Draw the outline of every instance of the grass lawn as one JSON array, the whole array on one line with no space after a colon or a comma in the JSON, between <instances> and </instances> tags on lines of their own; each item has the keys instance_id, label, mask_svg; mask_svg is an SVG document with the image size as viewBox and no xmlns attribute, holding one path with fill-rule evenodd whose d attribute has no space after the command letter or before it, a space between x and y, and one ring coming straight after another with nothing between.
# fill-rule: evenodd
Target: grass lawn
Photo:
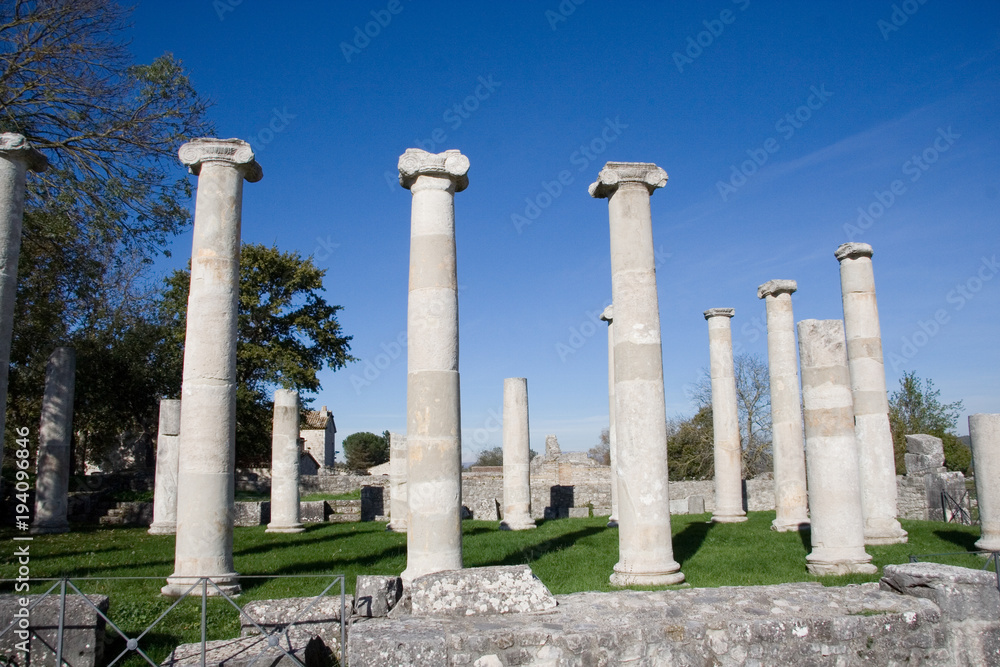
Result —
<instances>
[{"instance_id":1,"label":"grass lawn","mask_svg":"<svg viewBox=\"0 0 1000 667\"><path fill-rule=\"evenodd\" d=\"M77 583L84 592L100 592L112 595L111 618L133 633L140 631L171 604L157 593L173 569L173 536L152 536L142 528L119 529L76 525L69 534L36 536L31 543L31 577L153 577L157 579ZM879 580L877 575L815 578L806 573L809 533L774 533L769 528L775 512L753 512L743 524L712 524L709 514L673 516L673 552L691 586L758 585L797 581L819 581L828 586ZM617 559L617 530L606 528L606 518L544 520L536 530L516 532L498 531L498 522L463 521L465 567L527 563L553 593L614 590L607 580ZM234 529L234 556L237 571L244 575L345 574L348 593L352 591L357 574L399 574L405 566L406 535L386 532L384 523L312 524L301 534L265 534L264 526ZM879 569L887 564L907 562L909 555L972 550L980 528L947 523L903 520L903 527L910 532L909 544L867 547ZM147 638L155 660L165 658L172 641L197 641L199 602L190 599L170 613L171 628ZM319 594L331 578L317 579L245 580L240 601ZM210 639L238 635L238 621L224 600L210 600ZM9 545L2 555L0 577L11 578L16 575L15 541L13 529L1 529L0 538ZM931 559L958 565L981 567L983 561L974 556ZM3 592L10 592L13 584L3 583Z\"/></svg>"}]
</instances>

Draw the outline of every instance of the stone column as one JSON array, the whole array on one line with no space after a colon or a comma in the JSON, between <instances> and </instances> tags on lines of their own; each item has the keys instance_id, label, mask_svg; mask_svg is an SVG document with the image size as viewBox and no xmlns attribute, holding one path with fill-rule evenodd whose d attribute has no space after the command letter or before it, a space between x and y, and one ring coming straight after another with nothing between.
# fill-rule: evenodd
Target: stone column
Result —
<instances>
[{"instance_id":1,"label":"stone column","mask_svg":"<svg viewBox=\"0 0 1000 667\"><path fill-rule=\"evenodd\" d=\"M257 182L263 175L249 144L237 139L197 139L180 146L179 158L199 179L196 198L182 387L182 402L179 454L177 521L174 572L161 592L172 597L184 593L198 577L208 576L227 594L240 592L233 563L232 538L234 511L235 412L236 384L236 332L238 308L240 239L243 181Z\"/></svg>"},{"instance_id":2,"label":"stone column","mask_svg":"<svg viewBox=\"0 0 1000 667\"><path fill-rule=\"evenodd\" d=\"M148 531L151 535L174 534L176 530L178 451L180 424L181 401L173 399L161 399L159 410L154 487L153 521Z\"/></svg>"},{"instance_id":3,"label":"stone column","mask_svg":"<svg viewBox=\"0 0 1000 667\"><path fill-rule=\"evenodd\" d=\"M865 544L906 543L907 535L897 520L897 492L894 451L888 416L888 403L878 314L871 257L872 246L862 243L844 243L835 253L840 265L844 317L855 417L855 429L859 448L862 502L865 519Z\"/></svg>"},{"instance_id":4,"label":"stone column","mask_svg":"<svg viewBox=\"0 0 1000 667\"><path fill-rule=\"evenodd\" d=\"M20 247L27 171L43 172L48 166L47 158L31 147L23 135L12 133L0 133L0 467L2 462L9 366L17 282L17 275Z\"/></svg>"},{"instance_id":5,"label":"stone column","mask_svg":"<svg viewBox=\"0 0 1000 667\"><path fill-rule=\"evenodd\" d=\"M617 465L619 473L619 560L610 581L615 585L663 585L680 583L685 578L673 557L667 482L666 421L661 343L650 205L651 192L667 183L666 172L654 164L608 162L589 191L592 197L609 199L612 300L614 307L614 337Z\"/></svg>"},{"instance_id":6,"label":"stone column","mask_svg":"<svg viewBox=\"0 0 1000 667\"><path fill-rule=\"evenodd\" d=\"M407 566L401 576L406 585L424 574L462 568L461 501L461 437L458 353L458 308L454 210L454 195L468 186L469 159L455 149L436 154L410 148L400 157L398 165L400 184L412 193L410 263L407 333L408 343L407 408L408 487Z\"/></svg>"},{"instance_id":7,"label":"stone column","mask_svg":"<svg viewBox=\"0 0 1000 667\"><path fill-rule=\"evenodd\" d=\"M1000 551L1000 486L997 482L1000 478L1000 414L974 414L969 416L969 426L975 476L976 491L981 523L981 538L974 544L979 550Z\"/></svg>"},{"instance_id":8,"label":"stone column","mask_svg":"<svg viewBox=\"0 0 1000 667\"><path fill-rule=\"evenodd\" d=\"M765 300L767 325L767 341L771 408L773 472L775 489L776 518L772 523L772 529L781 532L800 530L809 526L802 416L800 398L797 354L791 294L798 289L795 280L773 280L758 286L758 298Z\"/></svg>"},{"instance_id":9,"label":"stone column","mask_svg":"<svg viewBox=\"0 0 1000 667\"><path fill-rule=\"evenodd\" d=\"M608 381L609 403L609 459L611 474L611 513L607 527L618 527L618 476L616 450L616 426L615 413L616 407L614 389L615 385L614 366L614 339L613 306L609 305L603 312L600 319L608 323Z\"/></svg>"},{"instance_id":10,"label":"stone column","mask_svg":"<svg viewBox=\"0 0 1000 667\"><path fill-rule=\"evenodd\" d=\"M843 324L840 320L804 320L797 324L801 364L809 501L811 511L811 542L813 550L807 557L807 570L815 576L876 572L877 568L871 564L871 557L865 552L864 525L861 503L857 445L854 432L854 416Z\"/></svg>"},{"instance_id":11,"label":"stone column","mask_svg":"<svg viewBox=\"0 0 1000 667\"><path fill-rule=\"evenodd\" d=\"M387 525L387 530L394 532L406 532L408 516L407 471L408 464L406 436L396 433L390 433L390 478L389 482L390 502L390 521Z\"/></svg>"},{"instance_id":12,"label":"stone column","mask_svg":"<svg viewBox=\"0 0 1000 667\"><path fill-rule=\"evenodd\" d=\"M712 519L716 522L729 523L743 522L747 520L743 505L742 482L742 454L738 416L738 408L730 321L735 312L733 308L713 308L703 312L709 329L711 393L712 400L714 443L715 505Z\"/></svg>"},{"instance_id":13,"label":"stone column","mask_svg":"<svg viewBox=\"0 0 1000 667\"><path fill-rule=\"evenodd\" d=\"M271 533L299 533L305 530L300 520L299 473L300 450L299 441L299 397L296 391L278 388L274 393L274 406L272 436L271 497L271 519L265 531Z\"/></svg>"},{"instance_id":14,"label":"stone column","mask_svg":"<svg viewBox=\"0 0 1000 667\"><path fill-rule=\"evenodd\" d=\"M504 530L519 530L534 529L536 525L530 514L531 502L529 462L530 457L529 422L527 384L526 378L509 378L504 380L503 411L503 473L504 513L500 528Z\"/></svg>"},{"instance_id":15,"label":"stone column","mask_svg":"<svg viewBox=\"0 0 1000 667\"><path fill-rule=\"evenodd\" d=\"M62 533L70 531L67 516L68 506L68 491L71 461L72 422L75 387L75 351L67 346L54 349L47 363L44 394L41 409L37 466L35 513L31 532L37 534Z\"/></svg>"}]
</instances>

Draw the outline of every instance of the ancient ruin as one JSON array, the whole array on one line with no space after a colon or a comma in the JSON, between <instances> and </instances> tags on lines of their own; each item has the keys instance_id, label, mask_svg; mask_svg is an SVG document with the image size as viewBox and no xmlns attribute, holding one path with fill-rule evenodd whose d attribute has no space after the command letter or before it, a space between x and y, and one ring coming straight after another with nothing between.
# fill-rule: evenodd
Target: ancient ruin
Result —
<instances>
[{"instance_id":1,"label":"ancient ruin","mask_svg":"<svg viewBox=\"0 0 1000 667\"><path fill-rule=\"evenodd\" d=\"M1000 414L986 414L980 413L969 416L969 425L975 472L975 479L982 533L981 538L975 543L978 549L989 551L1000 551L1000 486L997 482L1000 478Z\"/></svg>"},{"instance_id":2,"label":"ancient ruin","mask_svg":"<svg viewBox=\"0 0 1000 667\"><path fill-rule=\"evenodd\" d=\"M205 138L187 142L179 150L179 159L198 177L181 396L182 404L179 452L177 518L174 571L161 591L164 595L179 596L189 589L197 577L210 576L215 584L228 593L240 592L234 571L232 547L234 480L236 384L236 334L239 282L240 233L243 181L258 182L264 175L249 144L239 139L222 140Z\"/></svg>"},{"instance_id":3,"label":"ancient ruin","mask_svg":"<svg viewBox=\"0 0 1000 667\"><path fill-rule=\"evenodd\" d=\"M406 439L404 435L396 433L390 433L390 478L389 482L390 504L390 520L386 529L395 532L406 532L409 511L407 497L407 469L408 465Z\"/></svg>"},{"instance_id":4,"label":"ancient ruin","mask_svg":"<svg viewBox=\"0 0 1000 667\"><path fill-rule=\"evenodd\" d=\"M776 517L772 524L773 529L780 532L803 529L809 525L804 442L799 386L798 364L791 294L798 289L795 280L771 280L758 287L757 297L765 300L772 431L772 450Z\"/></svg>"},{"instance_id":5,"label":"ancient ruin","mask_svg":"<svg viewBox=\"0 0 1000 667\"><path fill-rule=\"evenodd\" d=\"M865 520L865 544L889 544L906 542L907 534L897 521L897 500L894 451L888 417L888 405L879 320L875 293L871 246L863 243L844 243L834 252L840 264L844 319L860 464L862 503Z\"/></svg>"},{"instance_id":6,"label":"ancient ruin","mask_svg":"<svg viewBox=\"0 0 1000 667\"><path fill-rule=\"evenodd\" d=\"M174 534L176 530L177 486L181 401L174 399L160 399L155 465L153 521L148 532L152 534Z\"/></svg>"},{"instance_id":7,"label":"ancient ruin","mask_svg":"<svg viewBox=\"0 0 1000 667\"><path fill-rule=\"evenodd\" d=\"M814 575L839 575L853 573L875 573L877 569L864 549L865 545L858 464L858 449L855 438L849 373L843 323L839 320L803 320L797 324L802 380L808 488L811 513L811 543L813 550L807 557L807 569Z\"/></svg>"},{"instance_id":8,"label":"ancient ruin","mask_svg":"<svg viewBox=\"0 0 1000 667\"><path fill-rule=\"evenodd\" d=\"M592 197L609 199L612 294L615 321L614 334L616 425L619 508L619 560L610 581L616 585L650 585L679 583L685 578L673 556L667 483L666 424L661 342L650 203L651 192L667 183L667 173L655 164L608 162L588 190Z\"/></svg>"},{"instance_id":9,"label":"ancient ruin","mask_svg":"<svg viewBox=\"0 0 1000 667\"><path fill-rule=\"evenodd\" d=\"M38 534L69 532L67 508L71 457L71 446L76 364L75 350L67 347L59 347L52 352L47 363L44 394L42 403L37 460L35 511L31 532Z\"/></svg>"},{"instance_id":10,"label":"ancient ruin","mask_svg":"<svg viewBox=\"0 0 1000 667\"><path fill-rule=\"evenodd\" d=\"M277 389L274 393L274 406L273 415L270 522L265 531L271 533L299 533L305 530L300 519L299 470L300 451L299 424L299 396L295 390Z\"/></svg>"},{"instance_id":11,"label":"ancient ruin","mask_svg":"<svg viewBox=\"0 0 1000 667\"><path fill-rule=\"evenodd\" d=\"M735 313L733 308L714 308L703 312L709 328L711 397L714 437L714 461L716 505L712 518L714 522L733 523L747 521L743 505L742 482L742 453L738 417L738 408L730 322Z\"/></svg>"},{"instance_id":12,"label":"ancient ruin","mask_svg":"<svg viewBox=\"0 0 1000 667\"><path fill-rule=\"evenodd\" d=\"M407 530L407 567L401 575L405 583L432 572L462 568L461 517L461 424L459 403L458 302L455 239L454 195L468 187L469 159L455 149L436 154L410 148L398 159L399 183L412 193L410 255L410 276L407 323L407 444L408 452L407 495L409 511Z\"/></svg>"},{"instance_id":13,"label":"ancient ruin","mask_svg":"<svg viewBox=\"0 0 1000 667\"><path fill-rule=\"evenodd\" d=\"M532 529L537 526L531 516L531 502L529 456L530 451L527 382L526 378L509 378L504 380L503 405L503 491L504 503L503 520L499 528L509 530L521 530Z\"/></svg>"},{"instance_id":14,"label":"ancient ruin","mask_svg":"<svg viewBox=\"0 0 1000 667\"><path fill-rule=\"evenodd\" d=\"M614 339L613 306L609 305L603 312L600 319L608 323L608 381L609 403L609 427L608 431L609 459L611 474L611 513L608 520L608 527L618 527L618 476L616 464L616 435L615 416L616 406L614 390L615 385L614 366Z\"/></svg>"}]
</instances>

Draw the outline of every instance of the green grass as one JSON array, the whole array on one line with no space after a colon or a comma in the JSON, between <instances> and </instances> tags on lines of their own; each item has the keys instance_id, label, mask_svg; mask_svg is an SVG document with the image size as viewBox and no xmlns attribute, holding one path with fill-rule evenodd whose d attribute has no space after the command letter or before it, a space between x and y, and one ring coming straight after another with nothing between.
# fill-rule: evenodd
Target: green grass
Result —
<instances>
[{"instance_id":1,"label":"green grass","mask_svg":"<svg viewBox=\"0 0 1000 667\"><path fill-rule=\"evenodd\" d=\"M340 494L318 493L306 494L301 497L301 501L351 500L361 500L361 489L356 489L356 490Z\"/></svg>"},{"instance_id":2,"label":"green grass","mask_svg":"<svg viewBox=\"0 0 1000 667\"><path fill-rule=\"evenodd\" d=\"M84 592L100 592L112 595L111 618L133 633L140 631L171 603L157 594L165 579L173 570L173 536L150 536L144 528L110 529L75 524L72 534L37 536L31 543L31 577L93 577L152 576L158 579L78 583ZM673 516L673 551L690 586L757 585L796 581L819 581L828 586L878 580L879 574L816 578L806 573L809 533L777 533L769 530L774 512L753 512L743 524L713 524L708 514ZM536 530L512 532L498 530L498 522L463 521L463 551L465 567L527 563L553 593L614 590L607 580L617 559L617 530L606 528L606 518L542 521ZM301 534L265 534L263 526L234 529L234 557L237 571L244 575L345 574L347 590L352 592L357 574L398 574L405 566L406 535L385 531L385 523L312 524ZM901 521L910 534L909 544L867 547L876 566L907 562L909 555L972 550L980 528L935 522ZM168 617L171 629L155 632L148 640L154 658L161 661L174 643L198 641L198 602L190 599ZM331 579L244 580L242 601L318 594ZM225 600L210 600L210 639L238 635L238 622ZM13 577L17 568L12 547L4 550L2 576ZM983 561L974 556L933 559L953 564L980 568ZM1 529L0 538L12 546L13 529Z\"/></svg>"}]
</instances>

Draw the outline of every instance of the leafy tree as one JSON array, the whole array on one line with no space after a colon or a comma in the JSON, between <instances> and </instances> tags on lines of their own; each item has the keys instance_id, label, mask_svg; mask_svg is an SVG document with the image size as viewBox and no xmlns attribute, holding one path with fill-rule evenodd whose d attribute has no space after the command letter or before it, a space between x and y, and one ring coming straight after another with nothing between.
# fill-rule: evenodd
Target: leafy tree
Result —
<instances>
[{"instance_id":1,"label":"leafy tree","mask_svg":"<svg viewBox=\"0 0 1000 667\"><path fill-rule=\"evenodd\" d=\"M368 432L359 432L347 436L341 444L346 458L347 466L350 470L363 470L384 463L389 460L389 442L387 437Z\"/></svg>"},{"instance_id":2,"label":"leafy tree","mask_svg":"<svg viewBox=\"0 0 1000 667\"><path fill-rule=\"evenodd\" d=\"M968 472L971 464L971 453L968 447L960 442L954 431L963 406L962 400L946 404L939 402L940 390L935 390L932 380L916 378L915 371L905 372L899 381L899 389L889 397L889 420L892 433L897 473L901 474L905 472L904 456L906 449L905 435L910 434L927 434L942 438L945 452L946 466L951 470Z\"/></svg>"},{"instance_id":3,"label":"leafy tree","mask_svg":"<svg viewBox=\"0 0 1000 667\"><path fill-rule=\"evenodd\" d=\"M588 457L595 460L602 465L610 465L610 433L609 428L604 428L600 434L598 444L588 450Z\"/></svg>"},{"instance_id":4,"label":"leafy tree","mask_svg":"<svg viewBox=\"0 0 1000 667\"><path fill-rule=\"evenodd\" d=\"M474 466L503 466L503 451L502 447L495 447L480 452Z\"/></svg>"},{"instance_id":5,"label":"leafy tree","mask_svg":"<svg viewBox=\"0 0 1000 667\"><path fill-rule=\"evenodd\" d=\"M673 481L689 479L708 479L714 476L714 433L712 407L709 405L701 407L694 416L686 420L675 419L667 421L668 479Z\"/></svg>"},{"instance_id":6,"label":"leafy tree","mask_svg":"<svg viewBox=\"0 0 1000 667\"><path fill-rule=\"evenodd\" d=\"M241 464L266 464L270 459L271 408L270 389L276 386L308 393L320 390L318 372L325 367L337 370L353 359L348 353L351 336L344 336L335 315L342 307L328 304L321 294L325 272L295 252L282 252L275 247L245 243L241 250L240 283L237 341L237 456ZM162 363L171 366L178 390L180 386L190 271L175 271L168 279L160 311L168 331L169 344Z\"/></svg>"}]
</instances>

